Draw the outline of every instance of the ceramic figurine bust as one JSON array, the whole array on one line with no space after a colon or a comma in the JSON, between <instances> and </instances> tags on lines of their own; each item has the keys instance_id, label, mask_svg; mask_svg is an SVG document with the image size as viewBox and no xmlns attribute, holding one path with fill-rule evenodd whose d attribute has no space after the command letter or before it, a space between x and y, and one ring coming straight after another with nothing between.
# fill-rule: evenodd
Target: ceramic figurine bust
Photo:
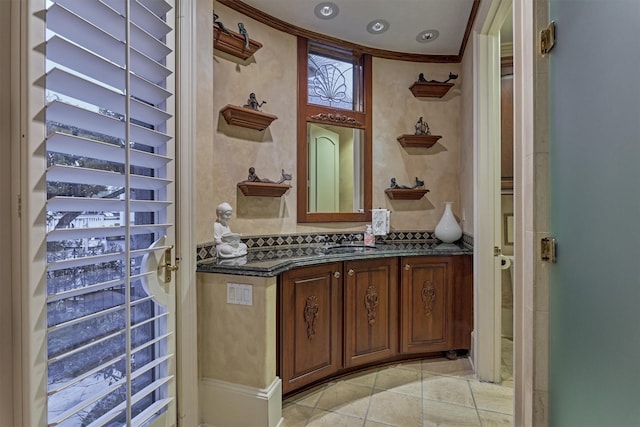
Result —
<instances>
[{"instance_id":1,"label":"ceramic figurine bust","mask_svg":"<svg viewBox=\"0 0 640 427\"><path fill-rule=\"evenodd\" d=\"M228 224L233 212L232 208L229 203L223 201L216 209L217 219L214 224L214 241L216 249L217 258L236 258L247 254L247 246L240 241L241 234L232 232Z\"/></svg>"}]
</instances>

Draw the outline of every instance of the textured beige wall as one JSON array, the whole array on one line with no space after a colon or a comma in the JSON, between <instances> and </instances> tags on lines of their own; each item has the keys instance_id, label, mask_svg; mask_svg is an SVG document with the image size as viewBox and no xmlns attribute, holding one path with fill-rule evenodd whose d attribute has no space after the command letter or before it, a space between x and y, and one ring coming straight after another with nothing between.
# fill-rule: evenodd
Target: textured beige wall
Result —
<instances>
[{"instance_id":1,"label":"textured beige wall","mask_svg":"<svg viewBox=\"0 0 640 427\"><path fill-rule=\"evenodd\" d=\"M198 353L200 377L221 380L257 388L264 389L271 385L276 376L276 278L264 278L198 273L197 277L198 287ZM248 284L252 286L253 306L227 304L226 283Z\"/></svg>"},{"instance_id":2,"label":"textured beige wall","mask_svg":"<svg viewBox=\"0 0 640 427\"><path fill-rule=\"evenodd\" d=\"M461 130L460 175L460 195L461 201L460 210L463 220L461 224L464 232L471 235L475 234L474 233L474 125L473 106L474 102L473 91L473 86L471 76L474 76L473 61L474 38L470 37L467 45L465 51L461 65L462 69L461 71L462 75L467 76L467 84L462 84L461 91L462 104L461 111L462 123Z\"/></svg>"},{"instance_id":3,"label":"textured beige wall","mask_svg":"<svg viewBox=\"0 0 640 427\"><path fill-rule=\"evenodd\" d=\"M296 197L295 188L290 189L282 198L244 196L237 188L237 183L246 179L249 167L254 166L259 177L278 180L282 169L294 175L293 186L297 185L296 168L296 113L297 93L296 38L259 23L217 3L214 7L222 22L237 33L237 22L243 22L251 38L263 44L262 48L245 63L217 51L213 57L213 83L215 91L208 87L202 89L202 96L212 98L212 106L206 111L212 139L206 148L213 155L198 159L198 196L209 209L198 211L198 242L212 241L212 228L217 204L227 200L236 210L231 225L234 231L247 235L295 232L296 222ZM264 132L228 125L219 112L226 104L241 105L245 104L251 92L255 92L257 99L268 101L262 107L262 111L279 117Z\"/></svg>"},{"instance_id":4,"label":"textured beige wall","mask_svg":"<svg viewBox=\"0 0 640 427\"><path fill-rule=\"evenodd\" d=\"M213 228L212 217L215 218L215 208L216 204L215 193L216 184L213 175L215 124L218 114L213 105L214 70L212 12L214 5L213 0L197 0L197 47L198 51L196 69L197 80L196 107L196 115L197 127L195 131L196 139L196 157L195 222L196 241L199 243L213 240Z\"/></svg>"},{"instance_id":5,"label":"textured beige wall","mask_svg":"<svg viewBox=\"0 0 640 427\"><path fill-rule=\"evenodd\" d=\"M459 64L426 64L374 58L373 65L373 208L383 207L391 210L391 229L396 230L434 229L443 213L445 201L452 201L455 215L459 217L459 200L460 108L460 87L463 82ZM415 98L408 89L421 72L429 79L444 81L451 72L459 74L454 87L442 98ZM421 116L429 125L432 134L443 136L432 148L404 148L397 141L398 135L415 133L415 123ZM425 187L431 191L418 201L390 200L383 191L389 187L391 177L396 177L398 184L413 185L416 176L425 182Z\"/></svg>"},{"instance_id":6,"label":"textured beige wall","mask_svg":"<svg viewBox=\"0 0 640 427\"><path fill-rule=\"evenodd\" d=\"M216 12L227 27L236 30L238 22L243 22L252 38L261 42L264 46L245 64L216 51L211 63L211 46L206 44L212 30L201 31L203 38L198 109L197 216L197 239L199 243L212 242L212 226L215 219L215 205L226 200L236 209L231 224L233 230L245 235L274 234L320 231L364 230L363 223L296 224L296 187L301 183L296 174L296 126L297 86L296 38L257 22L214 2ZM434 229L444 209L443 201L453 201L455 214L460 218L460 188L461 102L460 89L464 80L462 75L455 81L456 85L443 99L415 99L408 88L422 71L428 79L445 80L450 72L460 73L460 64L424 64L374 58L373 64L373 207L385 207L392 210L391 229ZM261 109L278 117L267 130L260 132L228 125L218 111L227 104L243 105L251 92L255 92L258 99L268 101ZM253 166L261 178L278 179L282 168L293 174L292 187L282 198L246 197L237 188L237 183L247 178L249 166ZM405 149L395 140L399 135L414 132L414 123L423 115L434 134L442 135L442 139L431 149ZM419 201L392 201L384 194L391 177L396 177L399 184L413 185L416 176L425 181L425 187L432 191Z\"/></svg>"}]
</instances>

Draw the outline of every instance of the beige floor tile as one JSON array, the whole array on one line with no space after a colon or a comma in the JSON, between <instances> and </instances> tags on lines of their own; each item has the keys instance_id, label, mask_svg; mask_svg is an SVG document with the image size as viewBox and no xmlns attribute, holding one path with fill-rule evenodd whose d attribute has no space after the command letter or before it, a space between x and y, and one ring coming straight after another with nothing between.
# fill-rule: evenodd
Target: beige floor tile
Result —
<instances>
[{"instance_id":1,"label":"beige floor tile","mask_svg":"<svg viewBox=\"0 0 640 427\"><path fill-rule=\"evenodd\" d=\"M296 403L305 406L314 407L325 389L326 389L327 385L322 385L317 387L301 393L294 396L286 400L287 403Z\"/></svg>"},{"instance_id":2,"label":"beige floor tile","mask_svg":"<svg viewBox=\"0 0 640 427\"><path fill-rule=\"evenodd\" d=\"M315 408L351 416L364 418L368 409L370 396L372 391L371 387L368 387L343 381L338 382L328 385L317 402Z\"/></svg>"},{"instance_id":3,"label":"beige floor tile","mask_svg":"<svg viewBox=\"0 0 640 427\"><path fill-rule=\"evenodd\" d=\"M304 406L293 403L288 403L283 406L282 412L283 422L280 427L301 427L305 426L307 421L311 415L313 411L313 407Z\"/></svg>"},{"instance_id":4,"label":"beige floor tile","mask_svg":"<svg viewBox=\"0 0 640 427\"><path fill-rule=\"evenodd\" d=\"M513 388L508 387L495 384L475 381L471 381L470 384L474 399L478 410L485 410L512 415L513 413Z\"/></svg>"},{"instance_id":5,"label":"beige floor tile","mask_svg":"<svg viewBox=\"0 0 640 427\"><path fill-rule=\"evenodd\" d=\"M463 407L453 404L425 399L423 408L424 418L423 427L480 427L481 425L478 415L475 408Z\"/></svg>"},{"instance_id":6,"label":"beige floor tile","mask_svg":"<svg viewBox=\"0 0 640 427\"><path fill-rule=\"evenodd\" d=\"M470 360L465 357L454 360L442 359L428 360L424 360L422 366L423 371L428 373L452 376L468 379L476 378L472 368Z\"/></svg>"},{"instance_id":7,"label":"beige floor tile","mask_svg":"<svg viewBox=\"0 0 640 427\"><path fill-rule=\"evenodd\" d=\"M482 423L482 427L513 427L513 416L505 414L494 412L479 410L478 413Z\"/></svg>"},{"instance_id":8,"label":"beige floor tile","mask_svg":"<svg viewBox=\"0 0 640 427\"><path fill-rule=\"evenodd\" d=\"M311 417L306 425L308 427L362 427L364 423L364 419L322 410L320 409L315 409Z\"/></svg>"},{"instance_id":9,"label":"beige floor tile","mask_svg":"<svg viewBox=\"0 0 640 427\"><path fill-rule=\"evenodd\" d=\"M410 370L421 371L422 369L422 360L419 360L415 361L409 361L400 363L395 366L398 368Z\"/></svg>"},{"instance_id":10,"label":"beige floor tile","mask_svg":"<svg viewBox=\"0 0 640 427\"><path fill-rule=\"evenodd\" d=\"M376 422L374 421L366 420L364 426L365 427L396 427L389 424Z\"/></svg>"},{"instance_id":11,"label":"beige floor tile","mask_svg":"<svg viewBox=\"0 0 640 427\"><path fill-rule=\"evenodd\" d=\"M379 370L375 383L375 388L393 391L418 397L422 397L422 387L421 383L422 375L420 371L408 369L404 369L399 367L390 367Z\"/></svg>"},{"instance_id":12,"label":"beige floor tile","mask_svg":"<svg viewBox=\"0 0 640 427\"><path fill-rule=\"evenodd\" d=\"M475 408L472 394L467 380L459 378L437 375L425 374L422 382L423 388L423 398L467 407Z\"/></svg>"},{"instance_id":13,"label":"beige floor tile","mask_svg":"<svg viewBox=\"0 0 640 427\"><path fill-rule=\"evenodd\" d=\"M344 381L349 383L372 387L374 386L375 381L377 374L378 368L373 369L368 371L364 371L359 373L352 374L343 378Z\"/></svg>"},{"instance_id":14,"label":"beige floor tile","mask_svg":"<svg viewBox=\"0 0 640 427\"><path fill-rule=\"evenodd\" d=\"M413 396L405 395L383 390L375 389L371 399L369 410L367 414L367 420L379 422L393 426L410 427L420 427L422 424L422 402L420 398Z\"/></svg>"}]
</instances>

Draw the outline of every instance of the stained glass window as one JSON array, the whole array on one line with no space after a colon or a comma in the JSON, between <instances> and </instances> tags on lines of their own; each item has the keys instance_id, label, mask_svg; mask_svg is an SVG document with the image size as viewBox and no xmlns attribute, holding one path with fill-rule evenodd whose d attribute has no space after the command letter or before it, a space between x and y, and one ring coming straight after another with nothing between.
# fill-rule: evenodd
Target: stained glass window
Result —
<instances>
[{"instance_id":1,"label":"stained glass window","mask_svg":"<svg viewBox=\"0 0 640 427\"><path fill-rule=\"evenodd\" d=\"M361 111L360 103L358 97L360 91L358 87L359 81L359 67L354 62L335 58L329 56L316 53L308 53L308 103L324 106L343 109Z\"/></svg>"}]
</instances>

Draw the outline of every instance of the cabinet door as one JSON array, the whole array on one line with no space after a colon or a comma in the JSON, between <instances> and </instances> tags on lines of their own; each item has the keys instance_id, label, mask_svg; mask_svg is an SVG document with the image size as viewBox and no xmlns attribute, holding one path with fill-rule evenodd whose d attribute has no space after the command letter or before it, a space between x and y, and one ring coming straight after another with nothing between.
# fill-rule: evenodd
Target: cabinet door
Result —
<instances>
[{"instance_id":1,"label":"cabinet door","mask_svg":"<svg viewBox=\"0 0 640 427\"><path fill-rule=\"evenodd\" d=\"M452 333L452 317L453 311L451 293L451 257L407 257L402 259L401 300L401 353L418 353L448 350Z\"/></svg>"},{"instance_id":2,"label":"cabinet door","mask_svg":"<svg viewBox=\"0 0 640 427\"><path fill-rule=\"evenodd\" d=\"M398 324L397 316L398 304L398 293L397 258L385 259L363 260L345 262L344 297L344 323L345 367L357 366L393 356L397 354L398 340L397 336Z\"/></svg>"},{"instance_id":3,"label":"cabinet door","mask_svg":"<svg viewBox=\"0 0 640 427\"><path fill-rule=\"evenodd\" d=\"M340 326L342 322L342 290L341 263L334 263L325 265L301 268L284 273L281 278L280 327L281 338L280 359L280 374L282 378L283 393L289 392L335 373L341 368L341 335Z\"/></svg>"}]
</instances>

